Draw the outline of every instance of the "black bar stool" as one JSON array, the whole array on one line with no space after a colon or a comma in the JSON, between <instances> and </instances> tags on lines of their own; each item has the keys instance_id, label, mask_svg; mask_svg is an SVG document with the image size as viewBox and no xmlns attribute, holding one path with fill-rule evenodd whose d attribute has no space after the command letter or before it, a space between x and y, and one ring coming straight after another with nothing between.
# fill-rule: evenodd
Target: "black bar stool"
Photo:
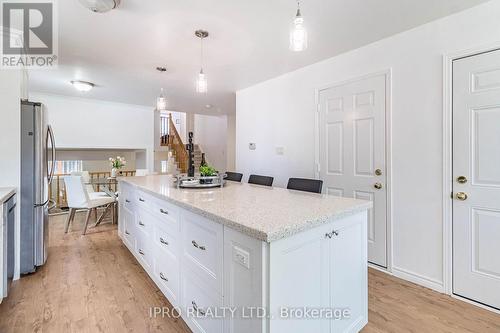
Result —
<instances>
[{"instance_id":1,"label":"black bar stool","mask_svg":"<svg viewBox=\"0 0 500 333\"><path fill-rule=\"evenodd\" d=\"M288 182L287 189L290 189L303 191L315 193L321 193L322 189L323 181L321 180L312 179L294 178L290 178Z\"/></svg>"},{"instance_id":2,"label":"black bar stool","mask_svg":"<svg viewBox=\"0 0 500 333\"><path fill-rule=\"evenodd\" d=\"M241 182L243 175L244 174L240 173L226 171L227 178L226 176L225 180L226 180L238 182Z\"/></svg>"},{"instance_id":3,"label":"black bar stool","mask_svg":"<svg viewBox=\"0 0 500 333\"><path fill-rule=\"evenodd\" d=\"M255 175L251 174L248 181L249 184L254 184L268 186L272 186L274 178L272 177L267 176Z\"/></svg>"}]
</instances>

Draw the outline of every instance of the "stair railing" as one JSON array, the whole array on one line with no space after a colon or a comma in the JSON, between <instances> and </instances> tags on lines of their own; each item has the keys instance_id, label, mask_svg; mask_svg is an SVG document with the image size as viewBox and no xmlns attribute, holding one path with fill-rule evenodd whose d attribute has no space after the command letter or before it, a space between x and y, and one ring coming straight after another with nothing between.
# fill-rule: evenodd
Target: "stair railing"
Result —
<instances>
[{"instance_id":1,"label":"stair railing","mask_svg":"<svg viewBox=\"0 0 500 333\"><path fill-rule=\"evenodd\" d=\"M189 156L185 145L182 140L174 124L172 118L171 113L168 118L168 131L169 129L168 138L168 145L170 149L174 152L178 166L182 173L186 173L188 168L188 160Z\"/></svg>"}]
</instances>

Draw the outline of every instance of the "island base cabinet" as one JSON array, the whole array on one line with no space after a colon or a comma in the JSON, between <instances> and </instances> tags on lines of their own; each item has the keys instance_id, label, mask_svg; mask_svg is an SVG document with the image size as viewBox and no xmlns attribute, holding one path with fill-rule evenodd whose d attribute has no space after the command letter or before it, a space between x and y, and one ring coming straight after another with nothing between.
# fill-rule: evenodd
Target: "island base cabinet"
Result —
<instances>
[{"instance_id":1,"label":"island base cabinet","mask_svg":"<svg viewBox=\"0 0 500 333\"><path fill-rule=\"evenodd\" d=\"M270 321L270 332L300 333L305 332L330 333L359 332L367 323L367 240L366 232L367 213L363 212L336 221L295 235L270 244L269 287L269 310L272 317Z\"/></svg>"},{"instance_id":2,"label":"island base cabinet","mask_svg":"<svg viewBox=\"0 0 500 333\"><path fill-rule=\"evenodd\" d=\"M119 234L125 244L166 297L182 314L183 319L194 333L343 333L358 332L367 324L367 211L334 219L319 226L270 242L261 241L228 226L220 224L180 207L123 184L120 196Z\"/></svg>"}]
</instances>

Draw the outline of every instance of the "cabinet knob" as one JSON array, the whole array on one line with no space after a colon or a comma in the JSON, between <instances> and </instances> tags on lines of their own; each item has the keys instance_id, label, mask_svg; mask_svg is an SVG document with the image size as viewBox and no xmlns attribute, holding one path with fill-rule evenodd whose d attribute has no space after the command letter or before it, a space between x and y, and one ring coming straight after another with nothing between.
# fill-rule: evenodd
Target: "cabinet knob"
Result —
<instances>
[{"instance_id":1,"label":"cabinet knob","mask_svg":"<svg viewBox=\"0 0 500 333\"><path fill-rule=\"evenodd\" d=\"M161 237L160 238L160 242L165 245L169 245L170 244Z\"/></svg>"},{"instance_id":2,"label":"cabinet knob","mask_svg":"<svg viewBox=\"0 0 500 333\"><path fill-rule=\"evenodd\" d=\"M141 221L139 221L139 225L141 226L145 226L145 224Z\"/></svg>"},{"instance_id":3,"label":"cabinet knob","mask_svg":"<svg viewBox=\"0 0 500 333\"><path fill-rule=\"evenodd\" d=\"M160 274L159 273L161 279L168 282L168 278L165 277L161 271Z\"/></svg>"},{"instance_id":4,"label":"cabinet knob","mask_svg":"<svg viewBox=\"0 0 500 333\"><path fill-rule=\"evenodd\" d=\"M126 199L125 200L126 203L130 203L130 200Z\"/></svg>"},{"instance_id":5,"label":"cabinet knob","mask_svg":"<svg viewBox=\"0 0 500 333\"><path fill-rule=\"evenodd\" d=\"M162 209L160 209L160 212L163 214L167 215L170 213L166 210Z\"/></svg>"},{"instance_id":6,"label":"cabinet knob","mask_svg":"<svg viewBox=\"0 0 500 333\"><path fill-rule=\"evenodd\" d=\"M141 202L145 202L146 201L142 198L139 198L140 203Z\"/></svg>"},{"instance_id":7,"label":"cabinet knob","mask_svg":"<svg viewBox=\"0 0 500 333\"><path fill-rule=\"evenodd\" d=\"M335 230L331 231L333 232L327 233L325 234L325 238L331 239L334 236L338 236L339 234L339 232Z\"/></svg>"},{"instance_id":8,"label":"cabinet knob","mask_svg":"<svg viewBox=\"0 0 500 333\"><path fill-rule=\"evenodd\" d=\"M145 254L142 249L140 249L138 250L139 254L144 255Z\"/></svg>"},{"instance_id":9,"label":"cabinet knob","mask_svg":"<svg viewBox=\"0 0 500 333\"><path fill-rule=\"evenodd\" d=\"M129 230L125 230L125 234L128 235L129 235L131 234L127 231Z\"/></svg>"}]
</instances>

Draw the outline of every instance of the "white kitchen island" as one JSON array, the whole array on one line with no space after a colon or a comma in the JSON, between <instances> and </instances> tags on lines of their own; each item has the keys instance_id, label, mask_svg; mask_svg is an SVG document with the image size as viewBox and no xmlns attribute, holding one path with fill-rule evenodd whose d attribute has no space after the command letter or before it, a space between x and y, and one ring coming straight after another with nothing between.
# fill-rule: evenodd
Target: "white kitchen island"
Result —
<instances>
[{"instance_id":1,"label":"white kitchen island","mask_svg":"<svg viewBox=\"0 0 500 333\"><path fill-rule=\"evenodd\" d=\"M367 211L371 206L371 202L247 184L228 182L224 188L206 189L177 189L171 176L153 176L120 178L119 236L174 307L180 310L183 318L193 332L220 333L290 333L358 332L366 325L368 319L367 272ZM152 308L152 315L160 315L158 309Z\"/></svg>"}]
</instances>

